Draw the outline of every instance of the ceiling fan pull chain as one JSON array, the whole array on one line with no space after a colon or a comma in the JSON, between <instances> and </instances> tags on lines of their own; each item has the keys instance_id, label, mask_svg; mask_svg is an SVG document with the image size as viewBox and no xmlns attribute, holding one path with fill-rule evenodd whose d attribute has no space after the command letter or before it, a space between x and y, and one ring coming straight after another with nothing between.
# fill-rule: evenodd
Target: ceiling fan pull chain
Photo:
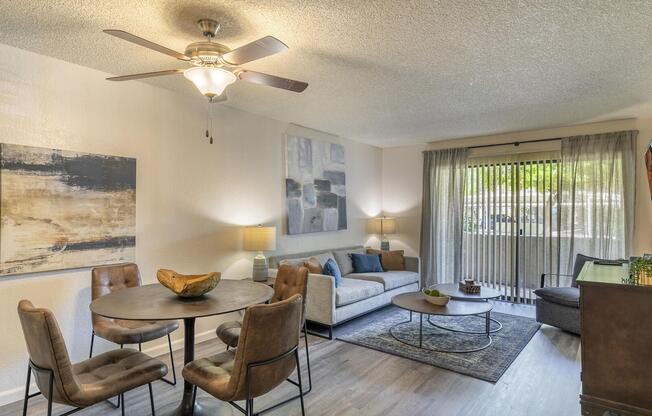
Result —
<instances>
[{"instance_id":1,"label":"ceiling fan pull chain","mask_svg":"<svg viewBox=\"0 0 652 416\"><path fill-rule=\"evenodd\" d=\"M211 116L211 122L210 120L211 126L211 131L210 140L210 144L213 144L213 134L212 136L213 130L213 121Z\"/></svg>"},{"instance_id":2,"label":"ceiling fan pull chain","mask_svg":"<svg viewBox=\"0 0 652 416\"><path fill-rule=\"evenodd\" d=\"M209 136L209 125L210 111L210 107L207 107L206 120L206 126L205 137L208 138ZM210 102L206 105L210 106Z\"/></svg>"},{"instance_id":3,"label":"ceiling fan pull chain","mask_svg":"<svg viewBox=\"0 0 652 416\"><path fill-rule=\"evenodd\" d=\"M209 108L210 128L210 139L209 143L212 144L213 144L213 121L212 110L213 100L212 97L209 101Z\"/></svg>"}]
</instances>

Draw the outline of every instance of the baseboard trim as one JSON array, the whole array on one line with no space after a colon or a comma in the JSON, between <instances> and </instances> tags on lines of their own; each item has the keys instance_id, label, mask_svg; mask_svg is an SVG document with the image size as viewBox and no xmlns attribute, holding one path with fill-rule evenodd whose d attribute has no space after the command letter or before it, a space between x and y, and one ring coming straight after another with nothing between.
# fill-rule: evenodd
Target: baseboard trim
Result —
<instances>
[{"instance_id":1,"label":"baseboard trim","mask_svg":"<svg viewBox=\"0 0 652 416\"><path fill-rule=\"evenodd\" d=\"M23 379L20 386L2 391L0 394L0 406L1 406L18 401L22 401L24 398L25 389L24 384L25 380ZM161 355L163 359L167 359L168 349L167 339L161 337L161 341L155 345L143 349L144 353L157 357ZM215 332L213 329L199 333L195 335L195 344L200 343L215 338ZM181 338L172 341L172 349L176 351L183 348L184 340ZM39 391L35 383L32 383L29 391L33 393ZM25 367L25 375L26 371L27 367Z\"/></svg>"}]
</instances>

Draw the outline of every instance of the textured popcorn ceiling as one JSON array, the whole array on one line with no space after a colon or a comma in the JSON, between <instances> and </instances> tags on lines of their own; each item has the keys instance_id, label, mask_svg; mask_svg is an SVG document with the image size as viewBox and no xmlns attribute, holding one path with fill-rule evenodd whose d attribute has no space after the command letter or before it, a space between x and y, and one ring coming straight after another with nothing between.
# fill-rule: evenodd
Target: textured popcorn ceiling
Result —
<instances>
[{"instance_id":1,"label":"textured popcorn ceiling","mask_svg":"<svg viewBox=\"0 0 652 416\"><path fill-rule=\"evenodd\" d=\"M652 2L628 0L594 1L551 0L367 1L362 0L212 1L113 0L27 0L0 2L0 42L115 74L126 74L184 67L184 63L101 33L104 28L122 29L182 52L186 44L201 39L194 22L201 17L215 18L223 24L217 40L233 48L265 35L274 35L290 46L290 51L250 63L244 67L309 82L310 86L302 95L240 82L228 88L229 106L382 146L547 127L634 116L652 113ZM161 78L147 82L200 98L194 87L181 76ZM115 84L115 88L130 88L129 82Z\"/></svg>"}]
</instances>

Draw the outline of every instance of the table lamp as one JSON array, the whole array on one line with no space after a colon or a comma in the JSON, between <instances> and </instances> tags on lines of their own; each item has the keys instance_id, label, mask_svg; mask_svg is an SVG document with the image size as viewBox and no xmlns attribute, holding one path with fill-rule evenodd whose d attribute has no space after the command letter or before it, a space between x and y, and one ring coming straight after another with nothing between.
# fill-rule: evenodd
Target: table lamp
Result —
<instances>
[{"instance_id":1,"label":"table lamp","mask_svg":"<svg viewBox=\"0 0 652 416\"><path fill-rule=\"evenodd\" d=\"M392 234L396 233L396 222L394 218L392 218L383 216L378 218L374 218L372 221L372 227L373 233L381 235L381 250L386 251L390 250L390 246L389 241L387 238L387 234Z\"/></svg>"},{"instance_id":2,"label":"table lamp","mask_svg":"<svg viewBox=\"0 0 652 416\"><path fill-rule=\"evenodd\" d=\"M252 279L255 281L266 281L268 278L268 263L263 251L272 251L276 249L276 226L266 227L259 225L258 226L246 227L244 230L244 249L248 251L253 251L258 252L254 258Z\"/></svg>"}]
</instances>

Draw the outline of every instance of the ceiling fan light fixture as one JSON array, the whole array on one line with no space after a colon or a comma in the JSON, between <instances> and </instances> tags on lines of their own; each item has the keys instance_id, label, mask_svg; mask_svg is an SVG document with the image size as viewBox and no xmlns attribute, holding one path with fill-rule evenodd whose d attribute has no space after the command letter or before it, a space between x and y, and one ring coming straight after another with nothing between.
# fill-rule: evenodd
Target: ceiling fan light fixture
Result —
<instances>
[{"instance_id":1,"label":"ceiling fan light fixture","mask_svg":"<svg viewBox=\"0 0 652 416\"><path fill-rule=\"evenodd\" d=\"M227 86L235 82L238 78L231 72L222 68L212 67L193 67L184 71L184 76L193 83L204 96L211 98L219 96L223 93Z\"/></svg>"}]
</instances>

